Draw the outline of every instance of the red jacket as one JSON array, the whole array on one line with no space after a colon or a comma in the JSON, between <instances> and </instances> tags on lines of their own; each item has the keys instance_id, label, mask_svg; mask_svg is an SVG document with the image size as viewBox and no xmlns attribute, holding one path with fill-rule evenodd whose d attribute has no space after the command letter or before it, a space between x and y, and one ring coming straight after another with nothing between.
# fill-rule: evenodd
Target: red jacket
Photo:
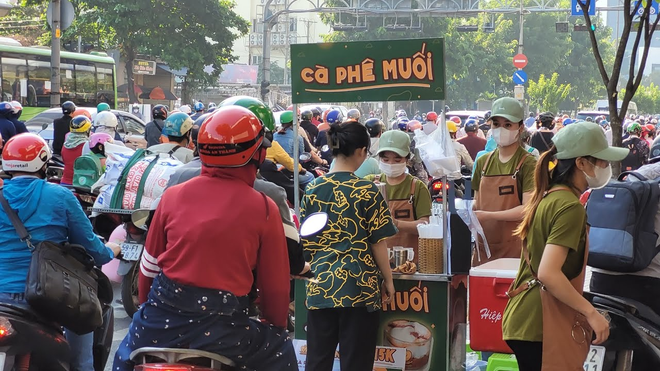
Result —
<instances>
[{"instance_id":1,"label":"red jacket","mask_svg":"<svg viewBox=\"0 0 660 371\"><path fill-rule=\"evenodd\" d=\"M139 279L140 302L146 301L153 279L161 269L168 278L182 284L228 291L238 296L245 296L250 292L254 279L253 270L257 273L257 287L260 291L262 313L267 321L279 327L286 327L289 298L289 267L287 247L281 218L275 203L252 188L256 175L256 170L252 165L240 168L202 168L201 176L168 189L163 196L150 226L141 265L141 273Z\"/></svg>"}]
</instances>

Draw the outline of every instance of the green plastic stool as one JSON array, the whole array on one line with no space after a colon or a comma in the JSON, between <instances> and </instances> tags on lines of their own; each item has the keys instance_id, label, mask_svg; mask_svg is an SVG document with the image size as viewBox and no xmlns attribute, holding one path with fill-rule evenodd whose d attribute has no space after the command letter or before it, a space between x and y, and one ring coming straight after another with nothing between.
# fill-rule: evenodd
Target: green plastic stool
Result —
<instances>
[{"instance_id":1,"label":"green plastic stool","mask_svg":"<svg viewBox=\"0 0 660 371\"><path fill-rule=\"evenodd\" d=\"M500 354L496 353L489 357L488 362L487 371L517 371L519 370L517 362L514 355L508 354Z\"/></svg>"}]
</instances>

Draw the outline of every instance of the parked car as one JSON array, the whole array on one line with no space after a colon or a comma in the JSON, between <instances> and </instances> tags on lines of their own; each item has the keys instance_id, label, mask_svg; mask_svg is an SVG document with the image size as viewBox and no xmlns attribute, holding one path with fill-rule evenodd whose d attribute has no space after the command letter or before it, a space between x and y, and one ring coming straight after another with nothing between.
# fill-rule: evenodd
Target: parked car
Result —
<instances>
[{"instance_id":1,"label":"parked car","mask_svg":"<svg viewBox=\"0 0 660 371\"><path fill-rule=\"evenodd\" d=\"M131 113L117 110L111 110L117 116L118 122L117 130L127 147L134 148L146 148L147 143L144 137L145 125L144 121ZM30 132L36 133L50 143L53 139L53 121L62 116L61 108L52 108L38 114L26 122L26 126ZM93 118L96 114L96 108L84 107L78 107L89 111ZM43 128L44 123L49 127Z\"/></svg>"}]
</instances>

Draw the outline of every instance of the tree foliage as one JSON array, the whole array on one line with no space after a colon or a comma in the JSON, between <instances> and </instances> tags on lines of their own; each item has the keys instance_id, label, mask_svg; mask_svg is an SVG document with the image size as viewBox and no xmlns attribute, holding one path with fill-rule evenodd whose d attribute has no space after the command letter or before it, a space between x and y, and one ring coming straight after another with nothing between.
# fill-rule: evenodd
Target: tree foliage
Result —
<instances>
[{"instance_id":1,"label":"tree foliage","mask_svg":"<svg viewBox=\"0 0 660 371\"><path fill-rule=\"evenodd\" d=\"M646 114L655 114L660 112L660 86L656 85L655 83L651 82L648 86L640 85L634 97L637 108L639 113ZM625 89L622 89L620 94L625 95Z\"/></svg>"},{"instance_id":2,"label":"tree foliage","mask_svg":"<svg viewBox=\"0 0 660 371\"><path fill-rule=\"evenodd\" d=\"M529 82L528 94L530 99L530 106L535 106L539 112L543 111L558 112L559 104L567 98L571 90L571 84L559 84L558 81L559 76L556 72L552 74L551 79L547 79L544 74L541 73L537 81L531 80Z\"/></svg>"}]
</instances>

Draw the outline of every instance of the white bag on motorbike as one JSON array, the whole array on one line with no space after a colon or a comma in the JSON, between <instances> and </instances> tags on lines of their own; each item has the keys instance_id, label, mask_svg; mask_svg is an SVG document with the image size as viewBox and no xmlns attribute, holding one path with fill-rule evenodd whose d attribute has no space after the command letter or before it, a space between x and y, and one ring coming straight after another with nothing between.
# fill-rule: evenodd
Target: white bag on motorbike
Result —
<instances>
[{"instance_id":1,"label":"white bag on motorbike","mask_svg":"<svg viewBox=\"0 0 660 371\"><path fill-rule=\"evenodd\" d=\"M446 176L450 179L461 179L460 166L460 160L456 154L446 123L443 118L437 130L433 131L430 135L425 134L422 129L415 130L415 138L416 148L419 149L420 155L430 175L436 178Z\"/></svg>"},{"instance_id":2,"label":"white bag on motorbike","mask_svg":"<svg viewBox=\"0 0 660 371\"><path fill-rule=\"evenodd\" d=\"M180 160L162 155L156 155L157 159L150 155L141 160L131 167L128 173L124 195L122 201L122 209L150 209L152 204L161 197L167 186L170 177L178 167L184 165ZM146 181L142 181L146 170L154 159L156 163L147 174ZM135 205L141 188L142 196L139 205ZM143 184L142 188L139 187Z\"/></svg>"}]
</instances>

